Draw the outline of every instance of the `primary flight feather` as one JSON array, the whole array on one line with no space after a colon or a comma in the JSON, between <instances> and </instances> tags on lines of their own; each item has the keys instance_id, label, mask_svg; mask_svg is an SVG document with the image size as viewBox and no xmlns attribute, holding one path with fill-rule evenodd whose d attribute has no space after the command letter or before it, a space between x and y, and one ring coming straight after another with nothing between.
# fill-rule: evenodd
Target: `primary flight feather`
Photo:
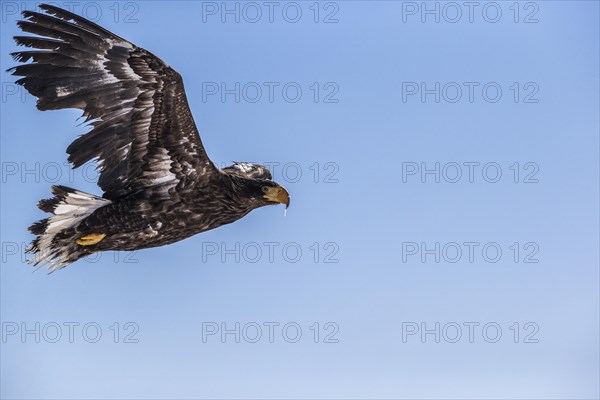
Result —
<instances>
[{"instance_id":1,"label":"primary flight feather","mask_svg":"<svg viewBox=\"0 0 600 400\"><path fill-rule=\"evenodd\" d=\"M181 76L155 55L77 15L57 7L43 4L39 6L44 13L24 11L18 25L23 31L39 36L15 36L16 44L35 49L12 53L13 58L20 62L33 61L8 70L20 78L15 82L37 97L38 110L81 109L92 129L68 146L69 160L76 168L93 159L97 161L100 172L98 183L104 194L100 197L62 186L52 187L54 198L40 201L39 208L54 215L32 225L29 230L37 236L27 250L34 254L34 264L48 265L50 272L61 268L93 252L109 250L133 250L165 245L237 220L259 207L279 203L289 206L290 199L287 191L273 180L267 167L249 163L239 163L220 169L212 163L205 151L188 105Z\"/></svg>"}]
</instances>

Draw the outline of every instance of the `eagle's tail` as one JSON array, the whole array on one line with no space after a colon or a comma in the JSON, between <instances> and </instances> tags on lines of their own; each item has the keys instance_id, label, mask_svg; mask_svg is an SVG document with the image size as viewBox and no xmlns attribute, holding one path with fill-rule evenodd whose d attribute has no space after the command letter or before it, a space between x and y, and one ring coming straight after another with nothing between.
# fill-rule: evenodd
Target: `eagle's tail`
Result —
<instances>
[{"instance_id":1,"label":"eagle's tail","mask_svg":"<svg viewBox=\"0 0 600 400\"><path fill-rule=\"evenodd\" d=\"M76 242L78 233L76 228L83 220L99 208L110 203L109 200L63 186L52 186L52 193L56 196L51 199L41 200L38 205L41 210L55 215L37 222L29 227L29 231L37 236L27 249L28 253L35 254L33 258L27 262L42 266L48 265L48 270L52 272L65 266L88 254Z\"/></svg>"}]
</instances>

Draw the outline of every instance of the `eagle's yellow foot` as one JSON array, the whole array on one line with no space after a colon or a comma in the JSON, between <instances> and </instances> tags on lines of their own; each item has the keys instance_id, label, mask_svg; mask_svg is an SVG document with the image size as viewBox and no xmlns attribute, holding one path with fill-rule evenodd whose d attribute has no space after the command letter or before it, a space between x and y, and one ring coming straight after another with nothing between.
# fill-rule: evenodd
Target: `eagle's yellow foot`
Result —
<instances>
[{"instance_id":1,"label":"eagle's yellow foot","mask_svg":"<svg viewBox=\"0 0 600 400\"><path fill-rule=\"evenodd\" d=\"M86 246L94 245L96 244L103 240L106 236L106 234L91 234L82 237L76 240L77 245Z\"/></svg>"}]
</instances>

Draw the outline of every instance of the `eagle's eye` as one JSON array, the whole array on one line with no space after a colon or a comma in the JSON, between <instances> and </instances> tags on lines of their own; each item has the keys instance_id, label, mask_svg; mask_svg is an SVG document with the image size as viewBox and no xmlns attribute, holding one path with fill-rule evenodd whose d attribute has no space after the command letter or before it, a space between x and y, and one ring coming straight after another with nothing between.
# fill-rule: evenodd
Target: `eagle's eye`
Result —
<instances>
[{"instance_id":1,"label":"eagle's eye","mask_svg":"<svg viewBox=\"0 0 600 400\"><path fill-rule=\"evenodd\" d=\"M264 186L261 188L263 193L267 193L269 189L268 188L267 186Z\"/></svg>"}]
</instances>

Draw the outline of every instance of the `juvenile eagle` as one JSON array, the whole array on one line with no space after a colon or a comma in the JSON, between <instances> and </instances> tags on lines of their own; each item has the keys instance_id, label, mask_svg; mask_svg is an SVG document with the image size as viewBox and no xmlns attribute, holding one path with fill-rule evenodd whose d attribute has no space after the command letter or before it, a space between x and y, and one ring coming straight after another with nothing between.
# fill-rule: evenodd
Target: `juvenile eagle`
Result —
<instances>
[{"instance_id":1,"label":"juvenile eagle","mask_svg":"<svg viewBox=\"0 0 600 400\"><path fill-rule=\"evenodd\" d=\"M100 197L62 186L52 187L54 198L40 201L38 208L53 215L32 225L29 229L36 237L27 251L36 255L32 260L35 264L48 265L50 272L59 269L92 252L111 250L133 250L166 245L237 220L259 207L280 203L289 206L290 198L288 192L274 181L267 167L248 163L238 163L219 170L207 156L188 105L181 76L155 55L71 12L49 5L39 5L45 13L24 11L18 25L24 31L39 36L15 36L16 44L35 49L11 53L15 61L32 63L18 65L8 70L20 78L16 82L37 98L37 108L42 111L70 108L80 108L92 129L77 139L68 147L69 161L76 168L95 158L100 172L98 183L104 194Z\"/></svg>"}]
</instances>

